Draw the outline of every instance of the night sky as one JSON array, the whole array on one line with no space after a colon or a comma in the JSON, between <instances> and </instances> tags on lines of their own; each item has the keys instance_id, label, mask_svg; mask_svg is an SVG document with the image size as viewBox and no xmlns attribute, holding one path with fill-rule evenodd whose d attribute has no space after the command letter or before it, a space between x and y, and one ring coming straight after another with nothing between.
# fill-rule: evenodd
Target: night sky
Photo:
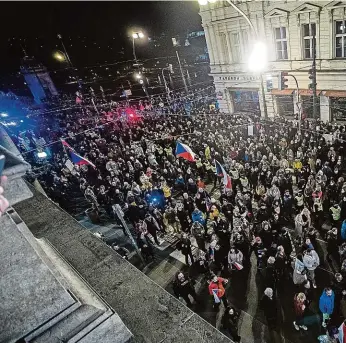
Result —
<instances>
[{"instance_id":1,"label":"night sky","mask_svg":"<svg viewBox=\"0 0 346 343\"><path fill-rule=\"evenodd\" d=\"M149 36L155 36L165 33L169 36L185 33L190 30L201 30L201 19L198 13L199 8L197 1L187 1L133 2L68 2L62 1L60 2L5 2L1 4L2 9L0 39L1 52L0 57L0 77L4 77L8 74L18 71L22 55L20 44L24 46L28 54L33 55L40 61L46 64L48 68L54 69L55 65L52 56L53 49L62 49L56 36L58 32L62 35L72 61L77 66L88 66L96 63L113 62L126 57L131 49L131 40L128 36L131 27L137 27L141 29ZM123 48L124 54L120 53Z\"/></svg>"}]
</instances>

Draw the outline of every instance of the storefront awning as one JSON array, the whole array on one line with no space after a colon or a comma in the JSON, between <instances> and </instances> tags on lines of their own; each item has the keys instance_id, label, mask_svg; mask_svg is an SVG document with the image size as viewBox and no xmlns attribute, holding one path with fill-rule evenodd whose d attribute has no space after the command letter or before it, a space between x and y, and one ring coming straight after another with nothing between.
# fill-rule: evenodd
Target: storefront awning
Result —
<instances>
[{"instance_id":1,"label":"storefront awning","mask_svg":"<svg viewBox=\"0 0 346 343\"><path fill-rule=\"evenodd\" d=\"M313 91L309 89L309 90L302 89L304 90L299 90L299 95L306 96L313 96ZM321 92L321 90L317 90L316 92L317 96L319 96Z\"/></svg>"},{"instance_id":2,"label":"storefront awning","mask_svg":"<svg viewBox=\"0 0 346 343\"><path fill-rule=\"evenodd\" d=\"M346 91L336 91L330 90L332 91L325 91L325 96L338 98L339 97L346 98Z\"/></svg>"},{"instance_id":3,"label":"storefront awning","mask_svg":"<svg viewBox=\"0 0 346 343\"><path fill-rule=\"evenodd\" d=\"M294 89L286 89L282 90L276 89L272 89L271 92L272 95L291 95L294 91Z\"/></svg>"}]
</instances>

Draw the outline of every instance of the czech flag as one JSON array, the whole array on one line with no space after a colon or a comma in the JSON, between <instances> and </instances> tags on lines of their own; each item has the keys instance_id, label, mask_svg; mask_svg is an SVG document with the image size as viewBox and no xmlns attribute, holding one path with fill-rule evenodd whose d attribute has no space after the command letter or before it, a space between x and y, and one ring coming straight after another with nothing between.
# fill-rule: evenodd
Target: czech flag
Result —
<instances>
[{"instance_id":1,"label":"czech flag","mask_svg":"<svg viewBox=\"0 0 346 343\"><path fill-rule=\"evenodd\" d=\"M177 142L175 154L176 154L176 157L182 157L182 158L192 162L195 162L195 155L189 146L186 145L179 142Z\"/></svg>"},{"instance_id":2,"label":"czech flag","mask_svg":"<svg viewBox=\"0 0 346 343\"><path fill-rule=\"evenodd\" d=\"M93 167L94 168L96 168L96 166L91 162L85 158L84 158L76 153L75 151L71 150L69 151L71 159L71 160L74 164L79 165L89 165Z\"/></svg>"},{"instance_id":3,"label":"czech flag","mask_svg":"<svg viewBox=\"0 0 346 343\"><path fill-rule=\"evenodd\" d=\"M71 150L74 150L65 140L61 139L61 142L63 146Z\"/></svg>"},{"instance_id":4,"label":"czech flag","mask_svg":"<svg viewBox=\"0 0 346 343\"><path fill-rule=\"evenodd\" d=\"M221 177L223 177L223 183L226 189L232 189L232 185L230 176L228 175L221 164L216 160L215 159L216 174Z\"/></svg>"}]
</instances>

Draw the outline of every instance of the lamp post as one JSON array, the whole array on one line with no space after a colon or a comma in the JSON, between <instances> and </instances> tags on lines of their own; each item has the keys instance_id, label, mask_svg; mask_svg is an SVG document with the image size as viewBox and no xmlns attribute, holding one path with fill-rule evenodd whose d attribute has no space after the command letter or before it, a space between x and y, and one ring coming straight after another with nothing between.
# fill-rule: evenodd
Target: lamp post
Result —
<instances>
[{"instance_id":1,"label":"lamp post","mask_svg":"<svg viewBox=\"0 0 346 343\"><path fill-rule=\"evenodd\" d=\"M230 0L225 1L238 12L246 20L255 36L256 40L254 47L249 59L249 70L260 73L260 80L263 103L264 114L266 118L268 117L267 108L265 98L262 73L266 66L267 57L266 56L266 48L265 44L259 41L258 33L248 16ZM217 0L198 0L199 4L203 6L203 5L207 5L208 2L213 3Z\"/></svg>"},{"instance_id":2,"label":"lamp post","mask_svg":"<svg viewBox=\"0 0 346 343\"><path fill-rule=\"evenodd\" d=\"M69 56L63 41L61 34L58 34L57 37L60 40L62 48L63 48L63 52L59 50L54 54L54 56L57 60L61 62L65 62L66 61L71 69L72 69L73 74L75 74L75 76L78 86L78 87L81 92L82 87L78 74L75 69Z\"/></svg>"},{"instance_id":3,"label":"lamp post","mask_svg":"<svg viewBox=\"0 0 346 343\"><path fill-rule=\"evenodd\" d=\"M135 48L135 40L138 39L142 39L144 38L144 34L141 32L133 32L132 35L132 40L133 52L133 56L137 66L138 66L138 64Z\"/></svg>"}]
</instances>

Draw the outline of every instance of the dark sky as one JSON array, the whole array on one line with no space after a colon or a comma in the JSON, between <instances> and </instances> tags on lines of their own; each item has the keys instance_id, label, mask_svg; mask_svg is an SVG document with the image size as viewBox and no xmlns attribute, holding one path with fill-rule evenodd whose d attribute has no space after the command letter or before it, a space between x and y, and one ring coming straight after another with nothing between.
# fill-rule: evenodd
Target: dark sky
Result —
<instances>
[{"instance_id":1,"label":"dark sky","mask_svg":"<svg viewBox=\"0 0 346 343\"><path fill-rule=\"evenodd\" d=\"M51 55L54 48L60 48L56 35L60 32L64 39L65 44L75 64L89 65L90 64L114 61L118 59L120 48L131 49L131 40L127 37L130 27L139 27L150 36L155 36L165 32L170 36L192 30L201 29L201 20L198 12L199 8L197 1L170 1L150 2L144 1L136 2L132 1L126 2L69 2L65 1L55 2L29 2L4 2L0 5L2 9L0 39L0 77L6 73L18 70L21 53L19 42L26 48L27 52L46 64L50 63Z\"/></svg>"}]
</instances>

